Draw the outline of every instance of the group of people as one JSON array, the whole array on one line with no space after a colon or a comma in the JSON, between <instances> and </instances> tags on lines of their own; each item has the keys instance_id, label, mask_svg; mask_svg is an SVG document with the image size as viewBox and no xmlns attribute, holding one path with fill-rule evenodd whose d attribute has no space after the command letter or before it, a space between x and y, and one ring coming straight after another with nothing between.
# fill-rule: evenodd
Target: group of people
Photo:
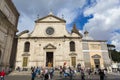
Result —
<instances>
[{"instance_id":1,"label":"group of people","mask_svg":"<svg viewBox=\"0 0 120 80\"><path fill-rule=\"evenodd\" d=\"M0 73L0 80L6 80L4 79L5 75L6 75L4 70L3 69Z\"/></svg>"},{"instance_id":2,"label":"group of people","mask_svg":"<svg viewBox=\"0 0 120 80\"><path fill-rule=\"evenodd\" d=\"M67 77L71 79L72 80L73 80L73 77L75 77L77 73L80 74L81 80L85 80L85 76L86 77L85 75L86 73L89 80L92 73L93 76L93 74L95 75L99 75L100 76L100 80L104 80L105 74L104 72L108 70L104 69L97 69L97 73L96 70L89 69L91 68L85 69L81 68L81 65L79 64L78 63L77 68L68 67L64 66L66 65L60 66L58 70L59 70L60 77ZM34 68L36 67L31 67L31 72L32 70L31 77L32 75L31 80L35 80L36 76L38 78L43 78L41 79L45 80L53 79L53 77L55 69L53 68L46 68L38 67Z\"/></svg>"},{"instance_id":3,"label":"group of people","mask_svg":"<svg viewBox=\"0 0 120 80\"><path fill-rule=\"evenodd\" d=\"M81 68L81 65L79 64L78 63L77 68L73 68L64 66L62 67L61 65L59 70L60 72L60 76L69 77L70 77L71 80L74 78L72 77L76 75L76 73L79 73L80 74L81 80L85 80L85 74L87 74L87 78L90 79L91 79L91 76L94 75L99 75L100 76L100 80L104 80L106 75L105 75L107 71L107 68L103 69L100 69L98 68L95 70L88 68L89 69Z\"/></svg>"},{"instance_id":4,"label":"group of people","mask_svg":"<svg viewBox=\"0 0 120 80\"><path fill-rule=\"evenodd\" d=\"M31 77L32 75L31 80L35 80L36 76L38 78L42 78L44 80L52 79L53 77L54 69L52 68L48 68L36 67L38 68L32 67L31 70L32 70Z\"/></svg>"},{"instance_id":5,"label":"group of people","mask_svg":"<svg viewBox=\"0 0 120 80\"><path fill-rule=\"evenodd\" d=\"M79 72L81 75L81 80L85 80L85 75L84 70L79 67L78 69L77 67L77 70L71 67L67 67L63 66L63 68L61 65L59 70L60 72L60 77L65 76L63 77L68 77L72 80L73 80L73 78L76 74L76 72Z\"/></svg>"}]
</instances>

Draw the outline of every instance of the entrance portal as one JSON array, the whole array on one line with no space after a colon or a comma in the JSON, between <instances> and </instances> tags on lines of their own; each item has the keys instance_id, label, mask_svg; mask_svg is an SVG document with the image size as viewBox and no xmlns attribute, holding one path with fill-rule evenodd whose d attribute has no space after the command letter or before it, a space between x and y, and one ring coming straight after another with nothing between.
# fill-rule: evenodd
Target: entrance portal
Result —
<instances>
[{"instance_id":1,"label":"entrance portal","mask_svg":"<svg viewBox=\"0 0 120 80\"><path fill-rule=\"evenodd\" d=\"M100 68L100 60L98 59L94 59L95 67L96 68Z\"/></svg>"},{"instance_id":2,"label":"entrance portal","mask_svg":"<svg viewBox=\"0 0 120 80\"><path fill-rule=\"evenodd\" d=\"M53 52L46 52L46 67L53 67Z\"/></svg>"}]
</instances>

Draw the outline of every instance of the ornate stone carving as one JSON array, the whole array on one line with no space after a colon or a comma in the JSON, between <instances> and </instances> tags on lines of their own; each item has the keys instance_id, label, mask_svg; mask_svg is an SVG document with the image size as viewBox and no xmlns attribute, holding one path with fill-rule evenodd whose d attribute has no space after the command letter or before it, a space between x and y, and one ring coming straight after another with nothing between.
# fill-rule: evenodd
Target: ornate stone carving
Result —
<instances>
[{"instance_id":1,"label":"ornate stone carving","mask_svg":"<svg viewBox=\"0 0 120 80\"><path fill-rule=\"evenodd\" d=\"M54 45L50 44L49 44L42 49L56 49L56 47Z\"/></svg>"},{"instance_id":2,"label":"ornate stone carving","mask_svg":"<svg viewBox=\"0 0 120 80\"><path fill-rule=\"evenodd\" d=\"M95 55L93 55L92 58L101 58L101 56L97 54Z\"/></svg>"}]
</instances>

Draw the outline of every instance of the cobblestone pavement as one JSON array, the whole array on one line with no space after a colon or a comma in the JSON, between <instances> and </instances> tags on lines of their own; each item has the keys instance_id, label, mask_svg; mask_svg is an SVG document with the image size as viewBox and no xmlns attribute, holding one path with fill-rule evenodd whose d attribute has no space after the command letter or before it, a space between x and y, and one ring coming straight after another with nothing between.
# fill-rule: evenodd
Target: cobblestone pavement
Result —
<instances>
[{"instance_id":1,"label":"cobblestone pavement","mask_svg":"<svg viewBox=\"0 0 120 80\"><path fill-rule=\"evenodd\" d=\"M31 75L26 74L24 75L23 73L21 74L21 73L18 72L16 75L8 75L5 77L5 80L31 80ZM65 77L61 77L59 76L59 72L56 72L54 73L54 76L52 80L82 80L80 79L80 74L78 74L74 76L73 79L70 79L68 76L66 79ZM120 80L120 75L114 75L114 74L107 74L107 76L105 80ZM87 75L85 76L85 80L99 80L99 75L91 75L90 79L88 79L88 76ZM38 78L36 77L36 79L35 80L43 80L44 79ZM23 75L22 74L23 74Z\"/></svg>"}]
</instances>

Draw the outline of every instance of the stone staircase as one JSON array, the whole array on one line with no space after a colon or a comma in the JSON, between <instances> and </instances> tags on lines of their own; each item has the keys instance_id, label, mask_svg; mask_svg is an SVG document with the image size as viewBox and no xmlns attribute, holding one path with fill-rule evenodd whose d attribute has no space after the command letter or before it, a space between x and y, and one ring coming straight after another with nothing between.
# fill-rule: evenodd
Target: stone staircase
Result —
<instances>
[{"instance_id":1,"label":"stone staircase","mask_svg":"<svg viewBox=\"0 0 120 80\"><path fill-rule=\"evenodd\" d=\"M31 75L31 71L19 71L21 72L17 71L13 71L8 75L12 75L10 76L15 75Z\"/></svg>"}]
</instances>

